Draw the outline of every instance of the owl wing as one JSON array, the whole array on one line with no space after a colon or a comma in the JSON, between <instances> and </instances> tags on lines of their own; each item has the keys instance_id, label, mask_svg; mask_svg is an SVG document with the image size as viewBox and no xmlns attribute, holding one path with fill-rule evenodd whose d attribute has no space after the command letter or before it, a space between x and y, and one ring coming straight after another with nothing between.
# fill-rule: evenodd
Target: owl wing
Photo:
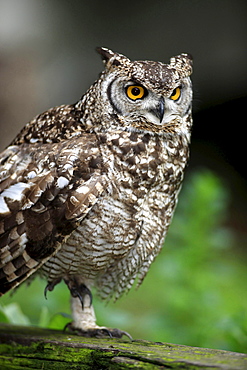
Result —
<instances>
[{"instance_id":1,"label":"owl wing","mask_svg":"<svg viewBox=\"0 0 247 370\"><path fill-rule=\"evenodd\" d=\"M90 145L90 140L78 140L68 146L60 144L44 145L33 147L29 145L8 147L0 156L0 295L4 293L18 285L31 275L59 250L63 241L76 227L97 201L104 189L104 179L97 167L97 149ZM90 169L89 165L93 161L95 167Z\"/></svg>"}]
</instances>

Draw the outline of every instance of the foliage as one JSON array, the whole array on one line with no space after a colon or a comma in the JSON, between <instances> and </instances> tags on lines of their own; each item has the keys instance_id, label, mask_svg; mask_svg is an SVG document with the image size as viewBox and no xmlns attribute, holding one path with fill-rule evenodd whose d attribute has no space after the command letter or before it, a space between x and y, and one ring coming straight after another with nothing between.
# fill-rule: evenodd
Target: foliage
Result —
<instances>
[{"instance_id":1,"label":"foliage","mask_svg":"<svg viewBox=\"0 0 247 370\"><path fill-rule=\"evenodd\" d=\"M164 247L160 255L151 267L150 271L141 288L137 292L133 288L128 296L115 303L110 303L106 305L95 297L94 302L99 324L117 327L130 332L133 337L157 341L163 341L196 346L224 349L243 352L247 351L247 320L246 273L243 255L237 247L238 239L235 233L231 229L224 226L227 219L229 199L229 194L216 175L207 170L190 174L181 193L179 204ZM37 278L29 287L22 285L10 300L9 294L1 299L0 314L0 321L47 327L62 329L69 320L67 315L62 312L69 313L69 292L63 283L57 286L54 292L49 293L47 303L41 293L45 286L45 282Z\"/></svg>"}]
</instances>

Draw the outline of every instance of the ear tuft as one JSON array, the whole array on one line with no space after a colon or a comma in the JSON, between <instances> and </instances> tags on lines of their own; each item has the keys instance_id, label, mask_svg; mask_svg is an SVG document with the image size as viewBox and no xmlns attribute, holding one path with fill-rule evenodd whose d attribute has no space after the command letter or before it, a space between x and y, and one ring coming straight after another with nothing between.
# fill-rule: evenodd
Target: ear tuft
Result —
<instances>
[{"instance_id":1,"label":"ear tuft","mask_svg":"<svg viewBox=\"0 0 247 370\"><path fill-rule=\"evenodd\" d=\"M111 50L104 47L97 47L96 50L101 56L104 63L107 68L110 69L112 65L113 66L118 66L121 64L122 60L126 61L129 59L124 56L124 55L114 52Z\"/></svg>"},{"instance_id":2,"label":"ear tuft","mask_svg":"<svg viewBox=\"0 0 247 370\"><path fill-rule=\"evenodd\" d=\"M179 72L181 76L186 77L191 75L192 74L193 60L192 56L189 54L183 53L181 54L171 58L170 61L170 65L171 67L175 67Z\"/></svg>"},{"instance_id":3,"label":"ear tuft","mask_svg":"<svg viewBox=\"0 0 247 370\"><path fill-rule=\"evenodd\" d=\"M103 61L106 65L110 59L115 56L115 53L109 49L108 49L104 47L97 47L96 50L101 56Z\"/></svg>"}]
</instances>

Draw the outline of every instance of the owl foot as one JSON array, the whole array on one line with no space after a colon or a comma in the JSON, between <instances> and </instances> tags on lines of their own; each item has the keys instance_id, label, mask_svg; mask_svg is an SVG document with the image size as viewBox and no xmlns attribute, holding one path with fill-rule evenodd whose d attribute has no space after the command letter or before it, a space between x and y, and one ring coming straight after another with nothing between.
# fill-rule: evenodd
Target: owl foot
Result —
<instances>
[{"instance_id":1,"label":"owl foot","mask_svg":"<svg viewBox=\"0 0 247 370\"><path fill-rule=\"evenodd\" d=\"M123 336L127 336L131 341L133 340L130 334L129 333L116 328L97 327L93 328L83 329L79 329L73 326L73 321L65 326L64 330L68 329L70 331L82 336L93 338L91 337L102 338L106 337L115 338L122 338Z\"/></svg>"},{"instance_id":2,"label":"owl foot","mask_svg":"<svg viewBox=\"0 0 247 370\"><path fill-rule=\"evenodd\" d=\"M116 338L120 338L125 335L132 341L132 337L126 332L118 329L113 329L102 326L98 326L96 323L96 319L92 302L92 296L90 290L83 284L78 284L79 288L83 290L79 290L79 294L77 289L74 296L71 292L71 303L73 322L69 323L65 328L71 330L69 331L75 332L79 335L87 337L95 337L100 338L105 337ZM83 299L83 303L82 305L81 299ZM73 294L74 292L73 288L72 290Z\"/></svg>"},{"instance_id":3,"label":"owl foot","mask_svg":"<svg viewBox=\"0 0 247 370\"><path fill-rule=\"evenodd\" d=\"M82 307L83 310L84 308L84 302L85 296L89 296L90 300L90 305L92 305L92 296L91 292L87 286L81 283L80 283L75 279L65 279L64 277L64 280L70 291L72 297L74 298L78 297L81 303Z\"/></svg>"}]
</instances>

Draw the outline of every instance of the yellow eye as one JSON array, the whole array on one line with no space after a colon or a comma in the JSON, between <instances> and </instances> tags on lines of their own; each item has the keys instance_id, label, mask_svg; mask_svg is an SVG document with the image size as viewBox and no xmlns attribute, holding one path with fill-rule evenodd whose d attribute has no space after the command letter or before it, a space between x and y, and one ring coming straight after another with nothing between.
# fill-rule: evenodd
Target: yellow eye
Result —
<instances>
[{"instance_id":1,"label":"yellow eye","mask_svg":"<svg viewBox=\"0 0 247 370\"><path fill-rule=\"evenodd\" d=\"M181 95L181 87L177 87L176 90L175 88L170 97L170 98L175 101L178 100Z\"/></svg>"},{"instance_id":2,"label":"yellow eye","mask_svg":"<svg viewBox=\"0 0 247 370\"><path fill-rule=\"evenodd\" d=\"M131 100L135 100L143 98L145 94L145 90L142 86L136 85L132 85L127 87L126 93L129 99L130 98Z\"/></svg>"}]
</instances>

